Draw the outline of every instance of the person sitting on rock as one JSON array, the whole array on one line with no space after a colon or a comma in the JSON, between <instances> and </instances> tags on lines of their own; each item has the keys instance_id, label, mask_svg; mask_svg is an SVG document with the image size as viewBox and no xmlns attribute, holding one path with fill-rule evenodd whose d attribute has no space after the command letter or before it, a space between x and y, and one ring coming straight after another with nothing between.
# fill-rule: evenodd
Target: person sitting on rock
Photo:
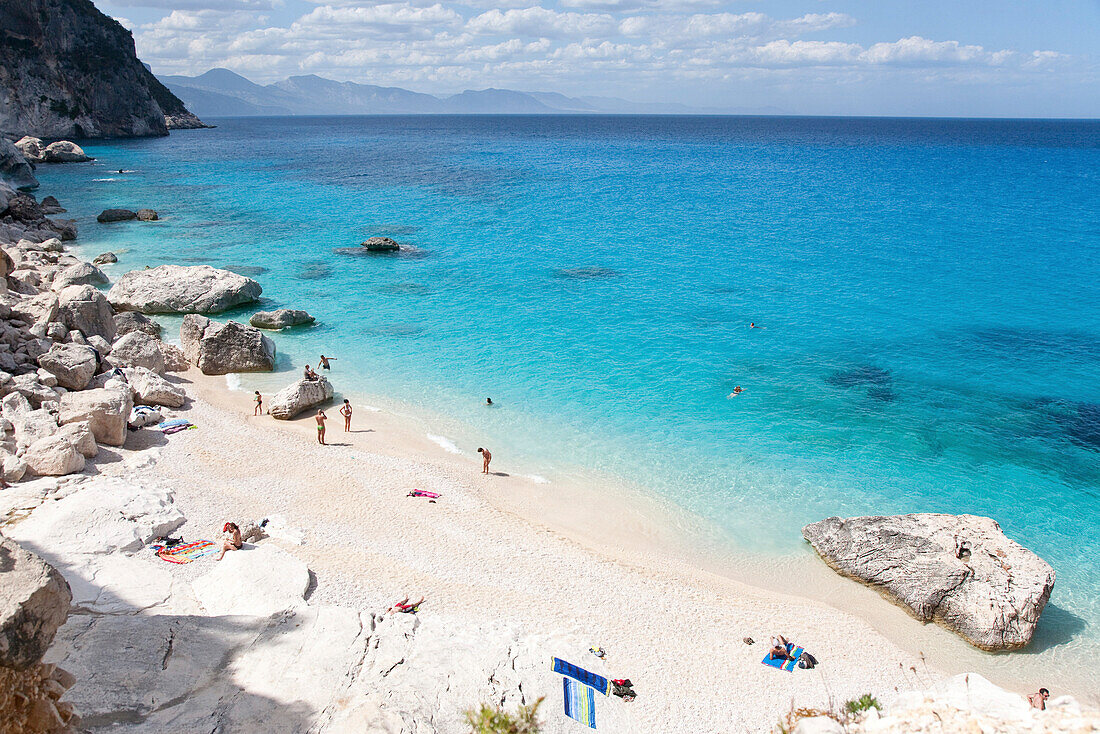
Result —
<instances>
[{"instance_id":1,"label":"person sitting on rock","mask_svg":"<svg viewBox=\"0 0 1100 734\"><path fill-rule=\"evenodd\" d=\"M234 522L227 522L223 527L223 540L221 553L216 560L218 561L222 560L226 552L232 550L239 550L243 547L243 543L239 527Z\"/></svg>"},{"instance_id":2,"label":"person sitting on rock","mask_svg":"<svg viewBox=\"0 0 1100 734\"><path fill-rule=\"evenodd\" d=\"M1050 695L1048 689L1044 688L1040 688L1037 692L1029 695L1028 700L1032 708L1040 710L1046 710L1046 702Z\"/></svg>"},{"instance_id":3,"label":"person sitting on rock","mask_svg":"<svg viewBox=\"0 0 1100 734\"><path fill-rule=\"evenodd\" d=\"M304 379L311 381L317 381L318 377L317 373L307 364L304 370Z\"/></svg>"}]
</instances>

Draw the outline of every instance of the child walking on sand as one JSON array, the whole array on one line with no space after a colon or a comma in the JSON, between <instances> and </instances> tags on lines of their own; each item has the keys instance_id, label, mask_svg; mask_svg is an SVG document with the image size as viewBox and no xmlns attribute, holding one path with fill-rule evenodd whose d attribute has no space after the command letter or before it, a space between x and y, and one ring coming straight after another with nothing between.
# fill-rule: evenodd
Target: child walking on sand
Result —
<instances>
[{"instance_id":1,"label":"child walking on sand","mask_svg":"<svg viewBox=\"0 0 1100 734\"><path fill-rule=\"evenodd\" d=\"M315 419L317 424L318 440L319 444L325 445L325 422L328 418L322 410L318 410Z\"/></svg>"},{"instance_id":2,"label":"child walking on sand","mask_svg":"<svg viewBox=\"0 0 1100 734\"><path fill-rule=\"evenodd\" d=\"M344 399L343 404L339 410L340 414L345 418L345 432L350 432L350 427L352 415L352 408L348 399Z\"/></svg>"}]
</instances>

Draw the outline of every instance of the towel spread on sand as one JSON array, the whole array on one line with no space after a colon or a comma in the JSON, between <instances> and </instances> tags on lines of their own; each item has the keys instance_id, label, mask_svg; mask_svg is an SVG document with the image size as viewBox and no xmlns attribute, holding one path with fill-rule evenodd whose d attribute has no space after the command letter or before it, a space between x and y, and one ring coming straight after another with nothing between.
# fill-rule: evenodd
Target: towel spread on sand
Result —
<instances>
[{"instance_id":1,"label":"towel spread on sand","mask_svg":"<svg viewBox=\"0 0 1100 734\"><path fill-rule=\"evenodd\" d=\"M152 547L161 559L172 563L183 564L189 563L199 558L216 553L219 549L213 542L206 540L199 540L190 543L178 545L168 549L163 546L153 545Z\"/></svg>"},{"instance_id":2,"label":"towel spread on sand","mask_svg":"<svg viewBox=\"0 0 1100 734\"><path fill-rule=\"evenodd\" d=\"M576 681L568 677L563 677L564 711L567 716L593 729L596 729L594 689L588 686L580 684Z\"/></svg>"},{"instance_id":3,"label":"towel spread on sand","mask_svg":"<svg viewBox=\"0 0 1100 734\"><path fill-rule=\"evenodd\" d=\"M770 651L766 656L762 662L764 665L789 672L793 671L797 664L797 661L804 651L802 647L787 647L792 659L776 659L772 657Z\"/></svg>"},{"instance_id":4,"label":"towel spread on sand","mask_svg":"<svg viewBox=\"0 0 1100 734\"><path fill-rule=\"evenodd\" d=\"M553 659L553 672L566 676L594 689L603 695L608 696L610 689L610 685L608 679L588 671L555 657Z\"/></svg>"}]
</instances>

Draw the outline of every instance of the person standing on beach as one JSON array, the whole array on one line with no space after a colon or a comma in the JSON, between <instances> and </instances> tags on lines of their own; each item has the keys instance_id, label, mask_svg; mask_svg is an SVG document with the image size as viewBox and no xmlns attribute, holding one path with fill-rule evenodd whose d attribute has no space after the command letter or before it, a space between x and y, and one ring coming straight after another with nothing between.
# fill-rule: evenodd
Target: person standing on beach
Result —
<instances>
[{"instance_id":1,"label":"person standing on beach","mask_svg":"<svg viewBox=\"0 0 1100 734\"><path fill-rule=\"evenodd\" d=\"M351 423L352 413L352 408L348 399L344 399L343 404L339 410L340 414L345 418L345 432L349 432Z\"/></svg>"},{"instance_id":2,"label":"person standing on beach","mask_svg":"<svg viewBox=\"0 0 1100 734\"><path fill-rule=\"evenodd\" d=\"M319 444L325 445L325 422L328 418L322 410L318 410L315 419L317 424L318 440Z\"/></svg>"},{"instance_id":3,"label":"person standing on beach","mask_svg":"<svg viewBox=\"0 0 1100 734\"><path fill-rule=\"evenodd\" d=\"M479 447L477 450L477 452L483 455L483 473L488 475L489 471L489 467L492 457L491 453L486 449Z\"/></svg>"},{"instance_id":4,"label":"person standing on beach","mask_svg":"<svg viewBox=\"0 0 1100 734\"><path fill-rule=\"evenodd\" d=\"M255 404L254 415L262 415L262 397L259 391L255 391Z\"/></svg>"},{"instance_id":5,"label":"person standing on beach","mask_svg":"<svg viewBox=\"0 0 1100 734\"><path fill-rule=\"evenodd\" d=\"M329 370L330 368L329 360L334 360L337 358L326 358L326 355L321 354L319 359L318 368Z\"/></svg>"}]
</instances>

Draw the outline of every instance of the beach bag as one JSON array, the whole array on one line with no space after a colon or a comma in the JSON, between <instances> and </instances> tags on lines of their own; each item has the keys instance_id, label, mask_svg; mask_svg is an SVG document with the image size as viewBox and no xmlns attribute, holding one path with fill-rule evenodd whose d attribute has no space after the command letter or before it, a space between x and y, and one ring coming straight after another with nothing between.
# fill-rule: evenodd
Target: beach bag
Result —
<instances>
[{"instance_id":1,"label":"beach bag","mask_svg":"<svg viewBox=\"0 0 1100 734\"><path fill-rule=\"evenodd\" d=\"M800 657L798 663L798 667L804 669L811 669L815 667L817 663L816 659L809 653L804 651Z\"/></svg>"}]
</instances>

